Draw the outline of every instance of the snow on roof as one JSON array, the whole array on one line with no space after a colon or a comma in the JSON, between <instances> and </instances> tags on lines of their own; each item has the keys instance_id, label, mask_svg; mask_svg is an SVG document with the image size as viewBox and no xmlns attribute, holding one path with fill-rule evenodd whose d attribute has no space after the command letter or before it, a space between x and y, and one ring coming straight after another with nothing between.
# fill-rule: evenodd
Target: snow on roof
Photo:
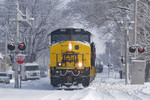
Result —
<instances>
[{"instance_id":1,"label":"snow on roof","mask_svg":"<svg viewBox=\"0 0 150 100\"><path fill-rule=\"evenodd\" d=\"M146 62L146 60L132 60L132 62L137 62L141 63L142 62Z\"/></svg>"},{"instance_id":2,"label":"snow on roof","mask_svg":"<svg viewBox=\"0 0 150 100\"><path fill-rule=\"evenodd\" d=\"M70 42L75 42L89 46L90 46L90 43L86 41L72 41ZM52 43L52 45L60 44L58 43L69 42L67 41L58 41L60 42Z\"/></svg>"},{"instance_id":3,"label":"snow on roof","mask_svg":"<svg viewBox=\"0 0 150 100\"><path fill-rule=\"evenodd\" d=\"M1 53L0 54L0 59L3 59L3 57Z\"/></svg>"}]
</instances>

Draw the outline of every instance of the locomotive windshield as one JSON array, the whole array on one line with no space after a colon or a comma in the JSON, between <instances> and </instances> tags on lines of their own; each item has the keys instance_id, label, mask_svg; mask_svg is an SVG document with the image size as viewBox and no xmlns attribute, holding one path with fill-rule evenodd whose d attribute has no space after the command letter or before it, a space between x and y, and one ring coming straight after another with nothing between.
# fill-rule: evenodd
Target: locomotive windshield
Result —
<instances>
[{"instance_id":1,"label":"locomotive windshield","mask_svg":"<svg viewBox=\"0 0 150 100\"><path fill-rule=\"evenodd\" d=\"M58 32L60 33L55 33L51 34L51 43L53 44L54 43L68 41L75 41L88 42L90 43L90 34L83 33L77 32L79 33L74 32L70 33L72 32Z\"/></svg>"},{"instance_id":2,"label":"locomotive windshield","mask_svg":"<svg viewBox=\"0 0 150 100\"><path fill-rule=\"evenodd\" d=\"M72 34L71 39L73 41L83 41L90 42L90 40L89 35L79 34Z\"/></svg>"},{"instance_id":3,"label":"locomotive windshield","mask_svg":"<svg viewBox=\"0 0 150 100\"><path fill-rule=\"evenodd\" d=\"M69 34L60 33L58 34L53 34L51 38L52 38L52 43L61 42L70 40L69 39Z\"/></svg>"}]
</instances>

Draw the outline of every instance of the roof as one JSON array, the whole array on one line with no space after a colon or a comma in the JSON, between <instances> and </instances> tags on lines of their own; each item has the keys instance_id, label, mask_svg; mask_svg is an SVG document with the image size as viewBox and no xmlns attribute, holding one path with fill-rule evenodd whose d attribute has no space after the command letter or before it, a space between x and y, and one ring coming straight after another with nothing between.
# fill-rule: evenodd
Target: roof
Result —
<instances>
[{"instance_id":1,"label":"roof","mask_svg":"<svg viewBox=\"0 0 150 100\"><path fill-rule=\"evenodd\" d=\"M57 29L51 32L49 35L54 34L58 34L62 33L73 34L79 33L84 34L93 35L91 33L81 28L59 28L61 29Z\"/></svg>"},{"instance_id":2,"label":"roof","mask_svg":"<svg viewBox=\"0 0 150 100\"><path fill-rule=\"evenodd\" d=\"M39 64L34 62L32 63L24 63L24 66L39 66Z\"/></svg>"},{"instance_id":3,"label":"roof","mask_svg":"<svg viewBox=\"0 0 150 100\"><path fill-rule=\"evenodd\" d=\"M0 72L0 74L7 74L7 72Z\"/></svg>"}]
</instances>

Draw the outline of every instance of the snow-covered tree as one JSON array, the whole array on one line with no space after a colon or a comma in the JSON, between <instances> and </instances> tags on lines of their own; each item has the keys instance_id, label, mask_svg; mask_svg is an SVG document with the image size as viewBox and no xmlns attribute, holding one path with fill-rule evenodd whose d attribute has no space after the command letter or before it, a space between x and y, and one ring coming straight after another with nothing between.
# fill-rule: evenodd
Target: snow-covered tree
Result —
<instances>
[{"instance_id":1,"label":"snow-covered tree","mask_svg":"<svg viewBox=\"0 0 150 100\"><path fill-rule=\"evenodd\" d=\"M58 28L70 26L72 23L71 18L66 11L66 8L62 0L22 0L18 0L19 2L19 8L25 15L25 11L27 7L31 12L32 14L31 18L32 16L34 19L35 20L30 23L32 23L32 27L24 27L20 22L20 42L25 42L26 46L26 48L25 52L28 56L27 57L27 62L31 62L35 61L40 57L42 57L42 55L48 54L47 56L49 56L49 52L43 52L43 50L49 51L49 45L48 34L50 34L50 32ZM12 19L11 18L15 19L16 11L16 0L12 1L8 0L5 0L3 3L4 7L5 6L6 12L11 11L10 14L14 16L9 17L8 20ZM16 24L14 21L10 21L12 22L9 22L9 40L14 41L14 36L16 28ZM1 25L3 25L4 27L5 22L4 20L3 24L1 21ZM2 40L2 45L4 42L4 40ZM5 18L6 15L2 17ZM5 34L4 33L4 31L3 34L0 34L1 35ZM4 29L2 30L5 31Z\"/></svg>"}]
</instances>

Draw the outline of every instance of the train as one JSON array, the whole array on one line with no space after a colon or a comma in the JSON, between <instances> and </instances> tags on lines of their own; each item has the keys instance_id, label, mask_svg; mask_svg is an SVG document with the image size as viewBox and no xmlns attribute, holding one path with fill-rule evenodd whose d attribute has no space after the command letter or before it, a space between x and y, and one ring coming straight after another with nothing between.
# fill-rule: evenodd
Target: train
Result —
<instances>
[{"instance_id":1,"label":"train","mask_svg":"<svg viewBox=\"0 0 150 100\"><path fill-rule=\"evenodd\" d=\"M95 70L96 50L95 44L92 40L93 35L88 31L85 30L81 28L61 28L53 31L49 34L50 40L50 63L49 68L50 82L52 86L57 87L64 85L69 86L81 84L85 87L89 86L90 82L95 79Z\"/></svg>"}]
</instances>

